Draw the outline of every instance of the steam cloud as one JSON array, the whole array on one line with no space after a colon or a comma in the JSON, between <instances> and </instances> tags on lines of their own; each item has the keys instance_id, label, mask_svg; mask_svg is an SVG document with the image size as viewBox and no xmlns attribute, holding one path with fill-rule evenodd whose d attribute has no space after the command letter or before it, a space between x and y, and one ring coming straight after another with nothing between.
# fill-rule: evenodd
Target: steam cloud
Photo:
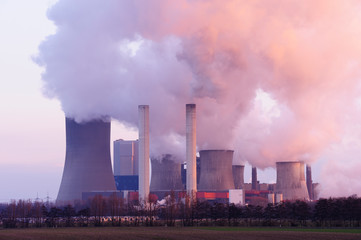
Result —
<instances>
[{"instance_id":1,"label":"steam cloud","mask_svg":"<svg viewBox=\"0 0 361 240\"><path fill-rule=\"evenodd\" d=\"M214 148L236 149L236 162L246 161L261 168L272 166L277 161L304 160L308 162L321 158L328 147L343 141L348 131L359 127L360 105L358 99L360 95L361 31L361 5L359 1L300 1L176 0L122 0L97 1L93 0L60 0L48 11L48 17L57 25L57 32L41 43L36 61L46 69L43 75L45 92L48 96L60 99L65 114L80 121L109 116L135 128L137 123L137 105L150 104L152 155L172 153L183 158L185 143L185 103L197 103L197 140L199 149Z\"/></svg>"}]
</instances>

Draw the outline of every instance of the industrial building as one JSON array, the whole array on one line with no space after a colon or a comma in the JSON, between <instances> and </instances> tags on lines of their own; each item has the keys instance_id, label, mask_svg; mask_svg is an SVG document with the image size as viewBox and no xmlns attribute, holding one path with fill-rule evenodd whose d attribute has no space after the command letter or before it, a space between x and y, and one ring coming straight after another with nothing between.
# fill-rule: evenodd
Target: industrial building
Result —
<instances>
[{"instance_id":1,"label":"industrial building","mask_svg":"<svg viewBox=\"0 0 361 240\"><path fill-rule=\"evenodd\" d=\"M119 139L113 142L113 167L114 175L117 176L121 176L138 175L138 140L134 141L128 141L121 139Z\"/></svg>"},{"instance_id":2,"label":"industrial building","mask_svg":"<svg viewBox=\"0 0 361 240\"><path fill-rule=\"evenodd\" d=\"M110 131L111 127L110 122L106 122L101 120L94 120L89 122L77 123L74 119L66 118L66 153L64 169L59 191L56 202L60 203L71 202L82 199L82 192L101 191L115 191L116 189L112 170L110 152Z\"/></svg>"},{"instance_id":3,"label":"industrial building","mask_svg":"<svg viewBox=\"0 0 361 240\"><path fill-rule=\"evenodd\" d=\"M138 173L139 169L138 158L138 140L131 141L127 141L122 139L118 139L113 142L113 168L114 176L116 187L118 191L138 191L139 179Z\"/></svg>"},{"instance_id":4,"label":"industrial building","mask_svg":"<svg viewBox=\"0 0 361 240\"><path fill-rule=\"evenodd\" d=\"M313 187L312 174L311 167L310 165L306 165L306 179L307 189L309 194L309 198L310 200L314 200L314 191Z\"/></svg>"},{"instance_id":5,"label":"industrial building","mask_svg":"<svg viewBox=\"0 0 361 240\"><path fill-rule=\"evenodd\" d=\"M235 189L244 189L244 165L232 165L232 174L233 176Z\"/></svg>"},{"instance_id":6,"label":"industrial building","mask_svg":"<svg viewBox=\"0 0 361 240\"><path fill-rule=\"evenodd\" d=\"M260 183L257 178L257 168L252 166L252 183L244 183L244 165L233 165L233 150L219 149L204 149L199 152L199 157L196 156L196 104L186 104L186 121L185 125L186 139L186 151L183 159L175 159L171 154L165 154L161 157L152 157L150 162L149 147L149 105L142 105L138 106L139 128L139 139L134 141L126 141L121 139L114 141L114 152L113 173L111 168L110 151L110 122L96 120L84 123L78 123L71 119L66 117L66 156L63 176L57 200L59 202L73 201L98 194L108 196L115 192L119 196L132 200L149 201L149 196L153 199L162 199L171 191L176 192L178 197L184 197L186 193L203 200L235 203L240 204L254 204L263 205L269 203L275 203L285 200L309 200L316 199L315 189L318 185L312 182L311 167L307 166L306 176L304 162L277 162L276 166L277 174L277 182L273 184ZM151 166L151 181L150 178L150 164Z\"/></svg>"},{"instance_id":7,"label":"industrial building","mask_svg":"<svg viewBox=\"0 0 361 240\"><path fill-rule=\"evenodd\" d=\"M285 200L309 200L309 193L307 189L305 177L305 170L303 162L276 162L277 174L277 180L275 190L276 193L282 193Z\"/></svg>"},{"instance_id":8,"label":"industrial building","mask_svg":"<svg viewBox=\"0 0 361 240\"><path fill-rule=\"evenodd\" d=\"M150 191L149 168L150 163L149 162L150 155L149 152L149 105L139 105L138 108L138 118L139 140L138 154L139 158L139 166L138 170L139 176L139 201L143 201L147 202Z\"/></svg>"},{"instance_id":9,"label":"industrial building","mask_svg":"<svg viewBox=\"0 0 361 240\"><path fill-rule=\"evenodd\" d=\"M164 191L168 192L171 190L184 190L181 177L181 163L175 159L169 154L165 154L162 158L158 159L159 158L151 158L151 166L152 172L151 176L150 189L151 192L158 191Z\"/></svg>"},{"instance_id":10,"label":"industrial building","mask_svg":"<svg viewBox=\"0 0 361 240\"><path fill-rule=\"evenodd\" d=\"M186 104L186 160L187 167L186 176L186 189L189 195L190 194L197 192L197 177L196 154L196 105L194 104Z\"/></svg>"},{"instance_id":11,"label":"industrial building","mask_svg":"<svg viewBox=\"0 0 361 240\"><path fill-rule=\"evenodd\" d=\"M232 169L233 154L233 150L201 150L200 153L200 158L201 174L199 184L199 191L206 191L210 192L221 191L227 191L230 189L235 189L233 176Z\"/></svg>"}]
</instances>

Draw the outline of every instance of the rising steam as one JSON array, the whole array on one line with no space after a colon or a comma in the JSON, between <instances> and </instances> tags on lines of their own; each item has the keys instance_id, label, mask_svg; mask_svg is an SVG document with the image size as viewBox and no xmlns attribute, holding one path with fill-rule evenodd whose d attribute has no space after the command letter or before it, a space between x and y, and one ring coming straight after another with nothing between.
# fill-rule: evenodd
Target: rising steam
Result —
<instances>
[{"instance_id":1,"label":"rising steam","mask_svg":"<svg viewBox=\"0 0 361 240\"><path fill-rule=\"evenodd\" d=\"M122 0L76 0L60 0L48 11L48 16L57 26L57 33L48 37L39 47L40 51L36 61L46 69L43 75L46 95L60 99L65 115L80 121L109 116L131 126L137 126L137 105L150 104L152 154L172 153L180 156L184 156L185 104L193 102L197 104L197 140L199 149L212 148L230 148L236 150L237 161L247 161L259 167L273 166L276 161L302 160L311 161L317 159L324 150L344 138L345 126L357 126L361 110L356 98L360 96L361 30L361 7L359 1L300 1L176 0Z\"/></svg>"}]
</instances>

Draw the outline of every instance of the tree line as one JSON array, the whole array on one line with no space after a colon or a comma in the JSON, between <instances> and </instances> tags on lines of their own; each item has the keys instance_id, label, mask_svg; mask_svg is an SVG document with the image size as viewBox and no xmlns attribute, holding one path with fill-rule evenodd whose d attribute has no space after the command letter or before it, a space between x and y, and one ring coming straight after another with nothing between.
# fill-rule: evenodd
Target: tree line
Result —
<instances>
[{"instance_id":1,"label":"tree line","mask_svg":"<svg viewBox=\"0 0 361 240\"><path fill-rule=\"evenodd\" d=\"M294 201L286 201L276 204L269 204L265 207L252 205L241 206L232 204L200 200L187 195L183 198L176 198L172 191L162 202L149 199L148 203L141 203L133 201L127 202L123 199L113 195L107 198L98 195L85 202L72 205L58 206L47 202L24 200L13 201L0 205L0 227L6 228L75 227L104 226L220 226L266 226L289 227L360 227L361 215L361 199L356 196L352 196L345 198L335 198L321 199L316 202Z\"/></svg>"}]
</instances>

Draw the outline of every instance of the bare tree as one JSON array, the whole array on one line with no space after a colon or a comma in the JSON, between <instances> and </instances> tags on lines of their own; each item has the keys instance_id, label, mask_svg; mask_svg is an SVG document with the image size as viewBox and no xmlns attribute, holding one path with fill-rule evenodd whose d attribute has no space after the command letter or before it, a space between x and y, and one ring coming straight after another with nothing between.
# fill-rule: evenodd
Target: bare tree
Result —
<instances>
[{"instance_id":1,"label":"bare tree","mask_svg":"<svg viewBox=\"0 0 361 240\"><path fill-rule=\"evenodd\" d=\"M39 228L40 227L42 226L44 214L43 216L43 206L45 207L43 203L41 202L36 200L33 204L31 214L33 218L34 224L35 222L35 227Z\"/></svg>"},{"instance_id":2,"label":"bare tree","mask_svg":"<svg viewBox=\"0 0 361 240\"><path fill-rule=\"evenodd\" d=\"M32 202L29 200L18 200L16 207L17 216L21 219L20 223L20 227L24 228L29 227L29 219L31 215Z\"/></svg>"},{"instance_id":3,"label":"bare tree","mask_svg":"<svg viewBox=\"0 0 361 240\"><path fill-rule=\"evenodd\" d=\"M102 195L96 195L91 199L91 203L90 206L92 216L94 216L94 225L97 226L101 226L103 222L102 219L104 217L106 210L106 202Z\"/></svg>"},{"instance_id":4,"label":"bare tree","mask_svg":"<svg viewBox=\"0 0 361 240\"><path fill-rule=\"evenodd\" d=\"M124 200L116 195L116 193L113 193L108 199L107 204L108 202L108 206L110 213L112 224L114 226L121 226L121 217L124 206Z\"/></svg>"},{"instance_id":5,"label":"bare tree","mask_svg":"<svg viewBox=\"0 0 361 240\"><path fill-rule=\"evenodd\" d=\"M16 209L16 201L12 199L6 208L6 220L4 220L4 227L7 228L15 228L16 226L16 220L17 216Z\"/></svg>"}]
</instances>

